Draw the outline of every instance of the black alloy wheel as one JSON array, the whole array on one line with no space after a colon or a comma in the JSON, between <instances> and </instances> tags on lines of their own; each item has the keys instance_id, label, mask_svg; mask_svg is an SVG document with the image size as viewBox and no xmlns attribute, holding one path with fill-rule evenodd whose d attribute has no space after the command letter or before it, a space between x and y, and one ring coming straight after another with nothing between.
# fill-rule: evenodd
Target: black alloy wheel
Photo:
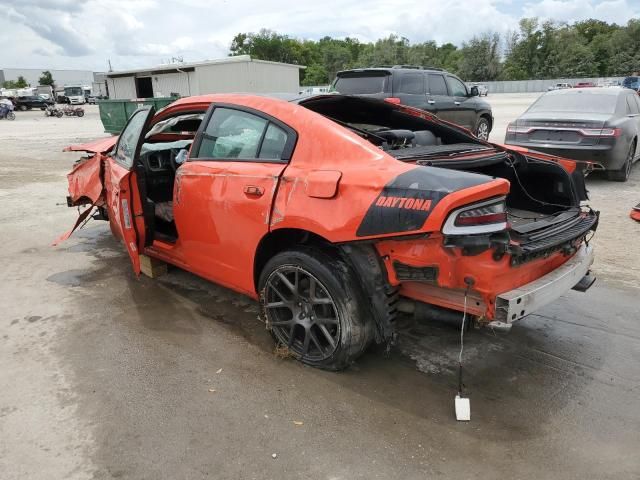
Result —
<instances>
[{"instance_id":1,"label":"black alloy wheel","mask_svg":"<svg viewBox=\"0 0 640 480\"><path fill-rule=\"evenodd\" d=\"M286 347L292 356L304 363L316 367L333 370L343 369L361 355L374 337L374 324L360 288L360 283L349 266L335 254L311 247L299 247L298 249L279 253L267 262L260 276L259 287L262 316L277 343Z\"/></svg>"},{"instance_id":2,"label":"black alloy wheel","mask_svg":"<svg viewBox=\"0 0 640 480\"><path fill-rule=\"evenodd\" d=\"M265 292L266 296L265 308L269 313L269 324L276 339L301 356L313 361L322 361L331 357L340 342L340 323L336 306L326 287L311 273L298 266L283 265L272 272L267 281Z\"/></svg>"}]
</instances>

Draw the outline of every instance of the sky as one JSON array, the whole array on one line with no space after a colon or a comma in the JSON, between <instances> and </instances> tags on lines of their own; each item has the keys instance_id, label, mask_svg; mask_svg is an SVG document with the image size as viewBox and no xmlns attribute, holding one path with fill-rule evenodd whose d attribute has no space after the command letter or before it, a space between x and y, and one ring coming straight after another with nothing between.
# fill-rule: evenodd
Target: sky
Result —
<instances>
[{"instance_id":1,"label":"sky","mask_svg":"<svg viewBox=\"0 0 640 480\"><path fill-rule=\"evenodd\" d=\"M394 34L406 37L413 43L434 39L438 44L449 42L460 45L474 35L489 31L504 32L517 29L519 18L532 16L570 22L590 18L625 24L632 18L640 18L640 0L478 0L455 2L436 0L319 0L313 1L297 0L53 0L0 0L0 68L32 68L106 70L109 59L114 70L151 66L166 63L173 57L182 57L185 62L226 57L233 35L242 32L258 32L262 27L302 39L318 39L327 35L338 38L355 37L362 41L371 41Z\"/></svg>"}]
</instances>

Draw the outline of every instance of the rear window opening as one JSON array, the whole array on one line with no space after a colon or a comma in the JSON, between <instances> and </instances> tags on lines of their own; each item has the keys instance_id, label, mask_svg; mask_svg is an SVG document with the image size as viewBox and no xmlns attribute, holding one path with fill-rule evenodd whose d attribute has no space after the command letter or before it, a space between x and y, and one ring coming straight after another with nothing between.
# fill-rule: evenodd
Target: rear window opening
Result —
<instances>
[{"instance_id":1,"label":"rear window opening","mask_svg":"<svg viewBox=\"0 0 640 480\"><path fill-rule=\"evenodd\" d=\"M479 142L474 143L470 136L451 128L446 127L407 113L396 106L385 102L360 97L324 96L301 101L301 105L346 127L397 158L405 156L414 158L420 151L427 153L435 147L439 150L455 150L464 148L491 149ZM451 145L450 149L441 146Z\"/></svg>"},{"instance_id":2,"label":"rear window opening","mask_svg":"<svg viewBox=\"0 0 640 480\"><path fill-rule=\"evenodd\" d=\"M537 100L526 112L570 112L611 114L615 112L617 101L617 96L609 94L596 94L580 92L573 92L560 95L544 95Z\"/></svg>"}]
</instances>

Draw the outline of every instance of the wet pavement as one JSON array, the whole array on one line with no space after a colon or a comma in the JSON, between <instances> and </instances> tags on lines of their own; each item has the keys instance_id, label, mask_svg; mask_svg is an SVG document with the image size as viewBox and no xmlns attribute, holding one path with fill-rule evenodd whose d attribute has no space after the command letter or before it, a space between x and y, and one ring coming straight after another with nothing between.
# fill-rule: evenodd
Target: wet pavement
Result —
<instances>
[{"instance_id":1,"label":"wet pavement","mask_svg":"<svg viewBox=\"0 0 640 480\"><path fill-rule=\"evenodd\" d=\"M54 204L64 199L66 167L74 160L69 154L44 155L52 146L45 143L23 158L0 152L0 227L2 278L0 285L0 479L275 478L343 479L400 478L640 479L640 290L618 282L609 272L586 294L571 292L552 305L516 324L509 334L471 329L465 337L465 385L471 399L472 422L456 423L453 412L459 332L450 326L416 321L403 316L398 346L388 355L376 348L366 353L352 368L339 374L320 371L274 355L272 339L257 318L255 302L175 268L159 279L135 278L122 245L112 238L107 224L95 221L58 248L48 244L74 221L74 211Z\"/></svg>"}]
</instances>

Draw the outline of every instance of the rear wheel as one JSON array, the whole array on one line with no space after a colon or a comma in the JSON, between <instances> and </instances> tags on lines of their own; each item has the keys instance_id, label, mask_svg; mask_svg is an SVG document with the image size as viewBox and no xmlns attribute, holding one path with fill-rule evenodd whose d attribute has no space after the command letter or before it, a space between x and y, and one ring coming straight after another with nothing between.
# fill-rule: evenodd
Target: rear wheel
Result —
<instances>
[{"instance_id":1,"label":"rear wheel","mask_svg":"<svg viewBox=\"0 0 640 480\"><path fill-rule=\"evenodd\" d=\"M6 117L7 119L12 121L16 119L15 113L10 111L10 112L7 113Z\"/></svg>"},{"instance_id":2,"label":"rear wheel","mask_svg":"<svg viewBox=\"0 0 640 480\"><path fill-rule=\"evenodd\" d=\"M490 131L490 127L489 122L485 117L480 117L480 118L476 127L476 135L479 139L484 140L488 140Z\"/></svg>"},{"instance_id":3,"label":"rear wheel","mask_svg":"<svg viewBox=\"0 0 640 480\"><path fill-rule=\"evenodd\" d=\"M277 343L286 347L295 358L311 366L338 371L346 367L362 354L373 338L373 328L354 273L342 260L319 249L311 247L278 253L265 265L259 280L260 298L262 313Z\"/></svg>"},{"instance_id":4,"label":"rear wheel","mask_svg":"<svg viewBox=\"0 0 640 480\"><path fill-rule=\"evenodd\" d=\"M77 109L76 114L79 117L83 117L84 115L84 111L82 110L78 110Z\"/></svg>"},{"instance_id":5,"label":"rear wheel","mask_svg":"<svg viewBox=\"0 0 640 480\"><path fill-rule=\"evenodd\" d=\"M18 108L20 109L18 110L25 111L29 108L28 107L24 105L20 105Z\"/></svg>"},{"instance_id":6,"label":"rear wheel","mask_svg":"<svg viewBox=\"0 0 640 480\"><path fill-rule=\"evenodd\" d=\"M606 173L609 180L622 182L626 182L630 175L634 157L636 145L635 140L631 145L624 164L620 169L616 170L608 170Z\"/></svg>"}]
</instances>

